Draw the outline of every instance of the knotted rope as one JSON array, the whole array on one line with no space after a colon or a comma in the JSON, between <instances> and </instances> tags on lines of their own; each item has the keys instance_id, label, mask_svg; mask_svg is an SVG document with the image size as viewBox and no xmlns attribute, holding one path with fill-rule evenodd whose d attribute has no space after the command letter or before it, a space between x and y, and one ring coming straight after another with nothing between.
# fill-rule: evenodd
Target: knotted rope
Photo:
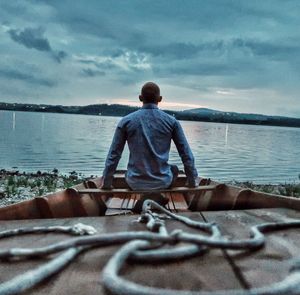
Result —
<instances>
[{"instance_id":1,"label":"knotted rope","mask_svg":"<svg viewBox=\"0 0 300 295\"><path fill-rule=\"evenodd\" d=\"M96 230L92 227L80 224L72 227L60 226L24 228L0 232L0 239L17 235L22 235L32 233L42 233L57 232L81 235L89 235L70 239L42 247L36 248L13 248L0 250L0 259L11 259L37 257L46 257L57 252L63 252L45 264L16 277L0 285L0 294L18 294L32 288L47 278L60 271L69 263L73 261L79 254L92 248L101 247L119 244L124 244L110 259L102 272L102 281L105 288L113 294L159 295L157 294L176 295L196 294L203 295L233 295L300 294L300 264L298 260L291 268L290 274L282 281L269 286L247 290L231 290L210 292L202 291L182 291L149 287L131 282L119 276L120 271L128 259L138 262L160 262L184 259L199 255L204 255L211 248L238 250L254 250L263 247L265 243L265 233L277 230L300 227L300 220L286 222L264 223L250 227L250 237L246 239L228 239L222 235L217 224L195 221L187 217L178 215L170 212L155 202L147 199L143 205L143 211L138 221L146 224L147 231L120 232L108 234L96 234ZM165 226L165 218L178 221L189 227L199 230L198 234L177 230L168 232ZM164 215L156 214L153 209ZM186 245L179 245L182 241Z\"/></svg>"}]
</instances>

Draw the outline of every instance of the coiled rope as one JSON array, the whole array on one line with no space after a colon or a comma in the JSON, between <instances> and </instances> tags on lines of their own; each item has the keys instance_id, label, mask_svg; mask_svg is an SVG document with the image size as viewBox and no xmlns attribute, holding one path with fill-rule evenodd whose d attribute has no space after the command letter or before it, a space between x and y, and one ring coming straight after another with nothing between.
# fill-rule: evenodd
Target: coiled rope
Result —
<instances>
[{"instance_id":1,"label":"coiled rope","mask_svg":"<svg viewBox=\"0 0 300 295\"><path fill-rule=\"evenodd\" d=\"M204 291L182 291L149 287L134 283L123 278L118 274L128 259L138 262L160 262L184 259L199 255L203 255L211 248L238 250L254 250L263 247L265 243L264 233L284 229L300 227L300 220L286 222L264 223L250 227L250 237L246 239L236 239L232 240L222 236L217 224L194 221L187 217L178 215L168 211L152 200L146 200L143 205L143 211L138 221L146 224L147 231L118 232L111 234L96 234L94 227L79 224L72 227L60 226L24 228L0 232L0 239L13 236L34 233L41 233L58 232L79 235L87 235L66 240L46 246L37 248L13 248L0 250L0 259L17 259L35 257L47 257L52 254L62 252L45 264L16 277L0 285L0 294L20 294L35 286L47 278L60 271L75 259L77 255L92 248L120 244L124 244L110 259L102 272L102 282L105 288L113 294L152 295L164 294L169 295L184 295L188 294L211 295L259 295L300 294L300 262L294 263L288 276L282 281L269 286L247 290L232 290L208 292ZM168 233L164 223L166 218L172 219L182 223L189 227L199 230L197 234L176 230ZM163 217L155 212L164 213ZM183 246L178 244L184 242Z\"/></svg>"}]
</instances>

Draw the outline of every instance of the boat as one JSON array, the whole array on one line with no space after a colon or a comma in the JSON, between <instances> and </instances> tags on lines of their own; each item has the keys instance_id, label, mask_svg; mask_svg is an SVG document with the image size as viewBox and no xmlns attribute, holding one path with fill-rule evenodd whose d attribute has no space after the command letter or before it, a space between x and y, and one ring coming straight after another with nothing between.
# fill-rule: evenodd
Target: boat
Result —
<instances>
[{"instance_id":1,"label":"boat","mask_svg":"<svg viewBox=\"0 0 300 295\"><path fill-rule=\"evenodd\" d=\"M17 294L23 292L27 294L116 294L236 294L300 294L299 240L300 216L300 199L264 193L217 182L206 178L201 178L198 188L185 187L186 175L181 171L173 188L156 191L132 191L128 189L125 180L125 171L118 171L114 176L113 190L101 190L101 178L91 179L73 187L54 193L0 208L0 238L1 242L0 259L0 271L1 277L0 294ZM169 200L165 208L152 201L145 201L142 213L136 213L135 206L142 196L148 194L161 194ZM69 233L94 234L96 229L98 234L85 237L68 237Z\"/></svg>"},{"instance_id":2,"label":"boat","mask_svg":"<svg viewBox=\"0 0 300 295\"><path fill-rule=\"evenodd\" d=\"M86 181L80 184L56 193L40 196L8 206L0 208L0 220L36 219L49 218L62 218L113 215L131 213L134 206L141 196L150 191L132 191L128 189L125 180L125 171L117 171L114 176L113 185L114 189L109 191L100 189L102 180L100 177ZM205 178L201 178L198 188L193 188L185 187L186 179L185 174L181 171L172 189L159 190L169 201L166 208L174 212L180 212L234 210L259 209L262 208L287 208L300 210L300 199L259 192L246 188L242 188L231 185L221 183Z\"/></svg>"}]
</instances>

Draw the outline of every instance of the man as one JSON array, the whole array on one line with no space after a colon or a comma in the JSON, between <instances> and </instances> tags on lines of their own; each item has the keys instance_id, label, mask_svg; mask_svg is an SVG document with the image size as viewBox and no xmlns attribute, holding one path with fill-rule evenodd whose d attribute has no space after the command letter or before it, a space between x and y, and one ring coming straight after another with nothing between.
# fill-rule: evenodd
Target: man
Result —
<instances>
[{"instance_id":1,"label":"man","mask_svg":"<svg viewBox=\"0 0 300 295\"><path fill-rule=\"evenodd\" d=\"M108 189L112 188L113 175L116 170L119 161L121 157L124 146L127 140L130 153L126 176L126 181L130 188L134 190L156 190L170 187L174 182L178 173L178 168L173 165L169 165L168 162L171 140L173 140L176 146L182 161L187 178L187 185L191 187L197 186L197 172L194 165L194 158L181 126L175 118L158 109L158 104L162 99L158 85L149 81L142 88L139 98L143 105L141 109L122 118L117 127L113 139L106 161L103 176L103 189Z\"/></svg>"}]
</instances>

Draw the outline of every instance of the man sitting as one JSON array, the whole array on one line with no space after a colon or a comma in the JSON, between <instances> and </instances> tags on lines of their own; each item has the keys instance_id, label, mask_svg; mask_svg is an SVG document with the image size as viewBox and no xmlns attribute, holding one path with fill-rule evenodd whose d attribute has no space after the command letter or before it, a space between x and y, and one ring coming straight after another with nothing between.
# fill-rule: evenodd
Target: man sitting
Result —
<instances>
[{"instance_id":1,"label":"man sitting","mask_svg":"<svg viewBox=\"0 0 300 295\"><path fill-rule=\"evenodd\" d=\"M105 168L103 174L103 189L108 189L112 188L113 175L115 172L123 151L124 146L127 141L130 152L126 175L126 181L129 187L133 190L157 190L171 187L177 178L178 172L177 166L168 164L169 154L172 139L175 144L184 166L184 170L187 177L187 185L191 187L197 186L197 172L194 163L194 158L181 126L179 122L173 117L164 112L158 108L158 104L162 99L158 85L149 81L142 88L139 98L143 104L142 108L122 118L118 124L112 142L105 164Z\"/></svg>"}]
</instances>

